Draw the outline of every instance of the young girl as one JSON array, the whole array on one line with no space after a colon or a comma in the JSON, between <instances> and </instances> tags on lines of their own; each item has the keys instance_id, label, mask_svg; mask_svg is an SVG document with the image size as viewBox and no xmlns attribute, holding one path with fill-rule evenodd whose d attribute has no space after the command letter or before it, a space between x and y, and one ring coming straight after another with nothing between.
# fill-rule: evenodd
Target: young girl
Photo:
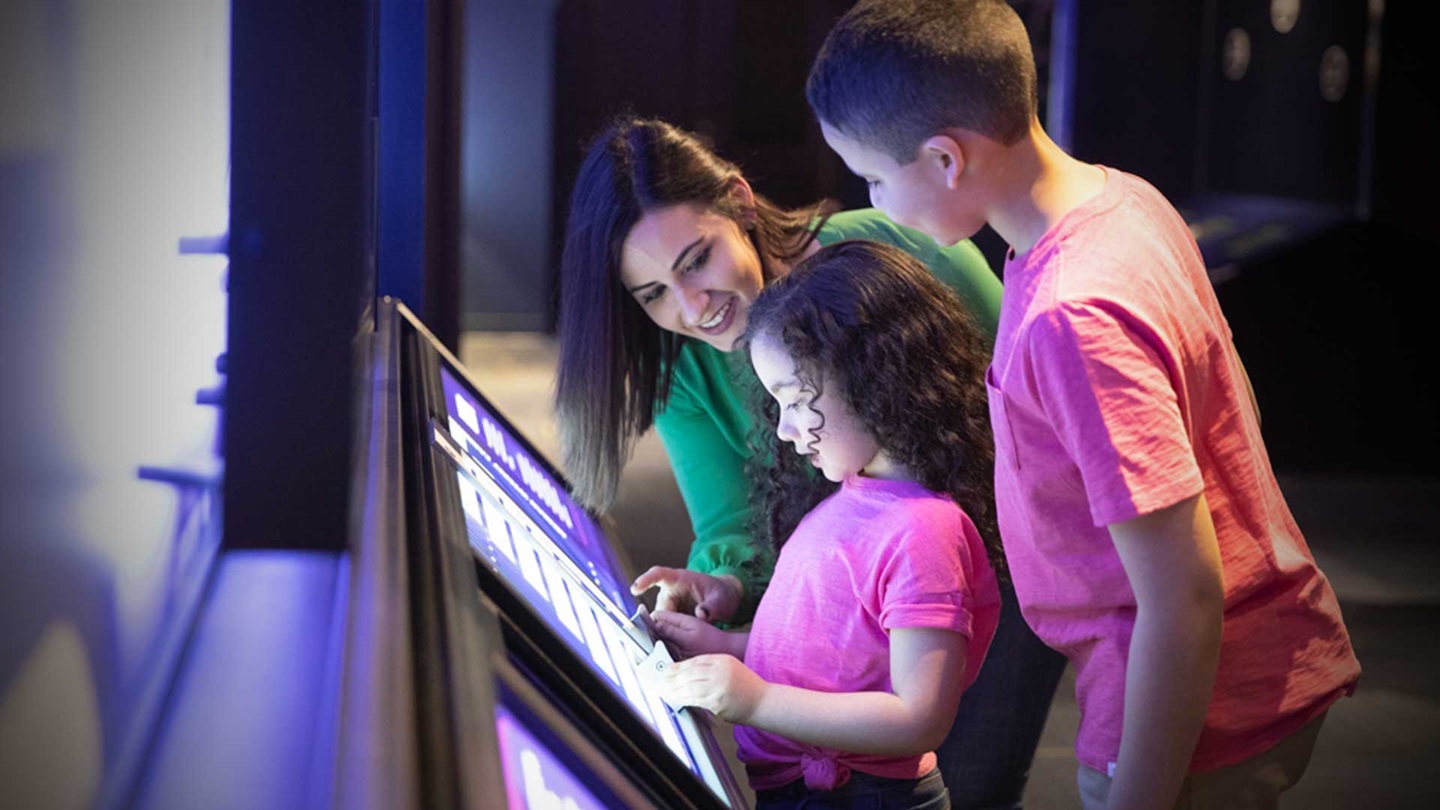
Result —
<instances>
[{"instance_id":1,"label":"young girl","mask_svg":"<svg viewBox=\"0 0 1440 810\"><path fill-rule=\"evenodd\" d=\"M975 678L996 628L1001 601L992 562L1001 562L990 502L993 465L983 379L986 355L978 332L957 296L907 253L883 244L851 240L824 248L769 285L753 303L743 341L763 391L755 402L768 447L757 455L771 462L753 478L764 525L755 527L780 553L749 632L727 633L688 613L657 611L659 632L680 660L665 675L671 703L703 707L737 726L738 753L761 808L832 807L947 808L950 802L933 753L950 728L962 692Z\"/></svg>"}]
</instances>

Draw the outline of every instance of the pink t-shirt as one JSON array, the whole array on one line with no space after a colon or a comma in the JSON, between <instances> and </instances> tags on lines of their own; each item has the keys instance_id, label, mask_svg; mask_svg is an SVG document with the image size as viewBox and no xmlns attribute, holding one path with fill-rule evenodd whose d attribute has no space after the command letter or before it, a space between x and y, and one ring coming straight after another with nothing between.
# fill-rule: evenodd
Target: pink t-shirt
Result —
<instances>
[{"instance_id":1,"label":"pink t-shirt","mask_svg":"<svg viewBox=\"0 0 1440 810\"><path fill-rule=\"evenodd\" d=\"M913 483L852 477L804 518L781 550L771 582L757 607L744 662L766 681L828 692L891 691L889 631L898 628L941 628L968 636L964 685L968 688L978 672L996 628L1000 606L998 588L981 539L969 518L950 498ZM906 757L862 755L802 744L746 726L736 726L737 757L744 763L753 790L776 788L801 778L811 789L831 789L846 782L852 769L888 778L915 779L935 768L935 753Z\"/></svg>"},{"instance_id":2,"label":"pink t-shirt","mask_svg":"<svg viewBox=\"0 0 1440 810\"><path fill-rule=\"evenodd\" d=\"M1107 527L1172 505L1204 491L1218 536L1225 590L1221 656L1211 705L1190 769L1212 770L1258 754L1294 732L1351 689L1360 674L1333 590L1316 565L1275 480L1230 333L1189 229L1173 207L1148 182L1109 168L1103 192L1064 217L1023 256L1008 259L997 345L987 379L996 449L996 497L1002 536L1022 612L1041 640L1067 655L1077 671L1076 689L1081 718L1075 751L1080 762L1104 773L1119 755L1126 663L1135 617L1135 599Z\"/></svg>"}]
</instances>

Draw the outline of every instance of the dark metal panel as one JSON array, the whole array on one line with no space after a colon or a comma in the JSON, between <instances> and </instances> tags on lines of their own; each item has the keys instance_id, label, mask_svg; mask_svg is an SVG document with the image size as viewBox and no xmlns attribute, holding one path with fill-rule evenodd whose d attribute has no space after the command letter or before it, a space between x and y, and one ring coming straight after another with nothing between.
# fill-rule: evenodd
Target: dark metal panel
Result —
<instances>
[{"instance_id":1,"label":"dark metal panel","mask_svg":"<svg viewBox=\"0 0 1440 810\"><path fill-rule=\"evenodd\" d=\"M403 474L400 380L400 338L395 309L390 301L382 301L377 308L376 330L368 358L366 383L358 397L363 401L361 455L355 469L349 576L350 597L345 631L345 653L338 691L343 695L338 712L333 806L358 810L404 810L420 806L419 749L417 742L411 598L404 499L412 483Z\"/></svg>"},{"instance_id":2,"label":"dark metal panel","mask_svg":"<svg viewBox=\"0 0 1440 810\"><path fill-rule=\"evenodd\" d=\"M231 215L226 419L225 542L228 547L266 547L341 550L346 537L356 339L375 293L370 259L369 115L371 8L366 2L299 3L276 1L236 3L233 14Z\"/></svg>"}]
</instances>

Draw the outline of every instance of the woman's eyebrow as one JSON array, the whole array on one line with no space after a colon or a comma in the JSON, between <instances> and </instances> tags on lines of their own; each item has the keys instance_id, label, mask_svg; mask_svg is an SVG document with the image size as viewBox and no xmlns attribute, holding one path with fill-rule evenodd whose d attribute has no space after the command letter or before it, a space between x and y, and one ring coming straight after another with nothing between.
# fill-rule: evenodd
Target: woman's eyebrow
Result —
<instances>
[{"instance_id":1,"label":"woman's eyebrow","mask_svg":"<svg viewBox=\"0 0 1440 810\"><path fill-rule=\"evenodd\" d=\"M677 256L671 268L672 272L678 269L683 262L686 256L698 245L705 239L701 236L684 247Z\"/></svg>"},{"instance_id":2,"label":"woman's eyebrow","mask_svg":"<svg viewBox=\"0 0 1440 810\"><path fill-rule=\"evenodd\" d=\"M677 270L689 253L704 240L703 236L691 242L682 249L672 264L671 271ZM633 294L652 286L658 285L658 282L650 281L627 288L629 292Z\"/></svg>"}]
</instances>

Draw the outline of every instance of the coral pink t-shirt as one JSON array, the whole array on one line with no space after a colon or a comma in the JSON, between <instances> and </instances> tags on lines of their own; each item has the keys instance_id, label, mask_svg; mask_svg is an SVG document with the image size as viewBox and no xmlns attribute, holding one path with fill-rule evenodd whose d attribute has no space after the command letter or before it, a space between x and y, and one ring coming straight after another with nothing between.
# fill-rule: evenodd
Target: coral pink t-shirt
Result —
<instances>
[{"instance_id":1,"label":"coral pink t-shirt","mask_svg":"<svg viewBox=\"0 0 1440 810\"><path fill-rule=\"evenodd\" d=\"M744 663L767 681L827 692L891 691L889 631L898 628L940 628L968 636L964 685L973 683L997 627L1000 605L996 580L975 526L952 499L916 484L851 476L802 520L780 553L772 579L756 610ZM888 778L915 779L935 768L935 753L906 757L859 755L803 744L746 726L735 726L738 758L744 763L753 790L773 789L802 778L811 789L831 789L847 782L852 769Z\"/></svg>"},{"instance_id":2,"label":"coral pink t-shirt","mask_svg":"<svg viewBox=\"0 0 1440 810\"><path fill-rule=\"evenodd\" d=\"M1232 338L1191 233L1174 208L1148 182L1107 168L1103 192L1067 215L1024 255L1008 259L996 351L987 378L996 452L996 498L1003 541L1022 612L1040 638L1069 657L1077 672L1076 690L1081 719L1075 750L1080 763L1106 773L1120 752L1127 654L1135 620L1135 599L1107 526L1164 508L1204 492L1218 537L1225 585L1222 645L1215 688L1191 769L1204 772L1261 753L1317 716L1355 684L1360 671L1331 586L1317 567L1275 480Z\"/></svg>"}]
</instances>

